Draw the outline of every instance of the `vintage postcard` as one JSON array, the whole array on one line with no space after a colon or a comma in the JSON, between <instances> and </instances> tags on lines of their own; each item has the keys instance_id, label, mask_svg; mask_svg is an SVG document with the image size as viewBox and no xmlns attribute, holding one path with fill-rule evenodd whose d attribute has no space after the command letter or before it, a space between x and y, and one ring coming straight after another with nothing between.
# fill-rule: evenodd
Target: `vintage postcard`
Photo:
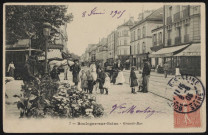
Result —
<instances>
[{"instance_id":1,"label":"vintage postcard","mask_svg":"<svg viewBox=\"0 0 208 135\"><path fill-rule=\"evenodd\" d=\"M96 3L4 3L3 10L3 104L3 131L7 133L118 133L156 133L161 132L178 133L182 132L189 133L193 132L198 133L206 132L206 74L205 3L100 3Z\"/></svg>"}]
</instances>

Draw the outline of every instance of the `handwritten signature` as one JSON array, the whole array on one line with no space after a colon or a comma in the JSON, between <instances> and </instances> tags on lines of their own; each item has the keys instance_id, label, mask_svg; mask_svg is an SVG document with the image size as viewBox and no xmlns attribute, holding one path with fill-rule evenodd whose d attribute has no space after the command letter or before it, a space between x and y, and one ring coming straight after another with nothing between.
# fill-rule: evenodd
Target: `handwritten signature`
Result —
<instances>
[{"instance_id":1,"label":"handwritten signature","mask_svg":"<svg viewBox=\"0 0 208 135\"><path fill-rule=\"evenodd\" d=\"M142 110L138 109L135 108L138 106L133 105L129 107L126 107L126 103L125 103L118 105L116 104L112 106L112 110L111 110L110 114L114 112L116 111L114 110L119 110L116 112L120 114L131 113L129 114L142 113L147 114L145 118L147 119L148 118L154 114L157 113L164 113L166 112L158 111L157 111L151 108L152 107L147 107L143 110L142 108Z\"/></svg>"},{"instance_id":2,"label":"handwritten signature","mask_svg":"<svg viewBox=\"0 0 208 135\"><path fill-rule=\"evenodd\" d=\"M97 7L93 8L89 13L86 11L82 12L82 17L90 16L95 15L97 15L108 14L108 13L105 12L105 10L102 12L96 11L98 10ZM111 11L109 14L110 16L111 14L112 18L116 16L117 16L117 20L118 19L124 14L125 11L126 13L126 10L118 11L120 10L113 10L115 11Z\"/></svg>"}]
</instances>

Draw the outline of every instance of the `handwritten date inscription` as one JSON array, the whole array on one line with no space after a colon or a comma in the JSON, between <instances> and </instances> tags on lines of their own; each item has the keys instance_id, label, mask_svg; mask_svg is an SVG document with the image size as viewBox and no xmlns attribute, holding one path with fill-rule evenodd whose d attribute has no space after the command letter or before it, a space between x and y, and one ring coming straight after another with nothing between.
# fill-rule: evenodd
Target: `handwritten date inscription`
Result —
<instances>
[{"instance_id":1,"label":"handwritten date inscription","mask_svg":"<svg viewBox=\"0 0 208 135\"><path fill-rule=\"evenodd\" d=\"M120 10L122 11L118 10L114 10L110 12L109 13L105 12L105 10L102 12L98 11L97 7L93 8L90 12L85 11L82 13L82 17L90 16L95 15L110 14L108 15L112 16L112 18L116 17L117 19L121 18L121 17L124 13L126 10Z\"/></svg>"}]
</instances>

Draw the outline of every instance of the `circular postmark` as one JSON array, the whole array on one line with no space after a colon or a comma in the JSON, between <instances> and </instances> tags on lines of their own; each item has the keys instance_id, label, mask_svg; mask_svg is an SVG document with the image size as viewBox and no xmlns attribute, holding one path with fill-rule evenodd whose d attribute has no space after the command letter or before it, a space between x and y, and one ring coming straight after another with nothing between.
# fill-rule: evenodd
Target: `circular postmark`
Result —
<instances>
[{"instance_id":1,"label":"circular postmark","mask_svg":"<svg viewBox=\"0 0 208 135\"><path fill-rule=\"evenodd\" d=\"M175 111L179 113L189 113L197 111L201 106L204 100L205 96L205 89L201 81L196 77L189 75L180 75L172 78L170 80L167 85L168 85L168 89L173 91L173 102L172 104L174 108L174 112Z\"/></svg>"}]
</instances>

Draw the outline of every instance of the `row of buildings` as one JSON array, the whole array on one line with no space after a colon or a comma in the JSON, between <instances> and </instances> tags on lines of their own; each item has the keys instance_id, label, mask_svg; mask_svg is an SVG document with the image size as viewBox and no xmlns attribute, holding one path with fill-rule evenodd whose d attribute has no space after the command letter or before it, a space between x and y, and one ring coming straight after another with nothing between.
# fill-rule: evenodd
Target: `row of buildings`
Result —
<instances>
[{"instance_id":1,"label":"row of buildings","mask_svg":"<svg viewBox=\"0 0 208 135\"><path fill-rule=\"evenodd\" d=\"M123 63L128 63L132 66L136 66L138 69L143 67L143 59L149 58L151 61L152 68L155 68L159 66L163 67L164 63L169 63L170 67L170 72L174 73L176 67L180 67L181 73L188 74L200 75L201 57L201 11L200 6L196 5L166 5L156 10L150 10L139 13L138 19L136 20L132 17L126 22L119 26L114 30L105 38L104 38L97 44L90 44L81 58L83 62L89 62L93 60L97 60L103 62L107 61L111 63L119 58Z\"/></svg>"}]
</instances>

